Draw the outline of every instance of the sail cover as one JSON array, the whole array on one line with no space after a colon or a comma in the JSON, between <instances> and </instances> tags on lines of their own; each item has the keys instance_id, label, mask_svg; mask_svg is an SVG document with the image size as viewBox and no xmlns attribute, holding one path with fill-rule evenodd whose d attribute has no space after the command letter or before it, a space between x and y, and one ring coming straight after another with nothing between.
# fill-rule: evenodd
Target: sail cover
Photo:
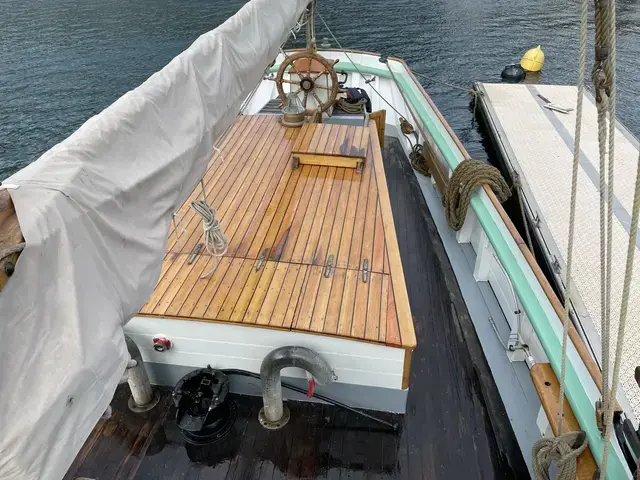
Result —
<instances>
[{"instance_id":1,"label":"sail cover","mask_svg":"<svg viewBox=\"0 0 640 480\"><path fill-rule=\"evenodd\" d=\"M220 27L201 36L185 51L140 86L85 123L75 133L4 183L19 185L11 194L27 246L20 257L14 274L0 295L0 431L0 479L62 479L83 443L110 402L129 359L121 328L149 298L159 276L171 217L204 174L215 142L233 122L243 101L260 80L309 0L253 0Z\"/></svg>"}]
</instances>

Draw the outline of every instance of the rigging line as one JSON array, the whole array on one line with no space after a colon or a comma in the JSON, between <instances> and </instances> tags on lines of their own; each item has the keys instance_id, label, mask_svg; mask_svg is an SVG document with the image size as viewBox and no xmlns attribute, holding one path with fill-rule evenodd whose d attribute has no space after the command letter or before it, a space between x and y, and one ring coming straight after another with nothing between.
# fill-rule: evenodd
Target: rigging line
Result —
<instances>
[{"instance_id":1,"label":"rigging line","mask_svg":"<svg viewBox=\"0 0 640 480\"><path fill-rule=\"evenodd\" d=\"M316 12L321 21L331 36L338 46L343 52L349 61L354 67L357 72L380 98L400 117L405 117L372 85L372 79L368 79L360 70L355 62L353 62L347 51L341 44L327 24L317 8L316 6Z\"/></svg>"},{"instance_id":2,"label":"rigging line","mask_svg":"<svg viewBox=\"0 0 640 480\"><path fill-rule=\"evenodd\" d=\"M606 469L610 447L610 440L613 428L613 416L615 408L621 361L631 278L632 274L638 223L638 211L640 207L640 185L638 176L640 175L640 153L636 176L636 181L629 244L633 241L633 245L628 244L627 255L618 329L612 383L610 391L603 390L604 410L605 414L604 423L604 443L602 463L602 470L606 475ZM612 210L614 187L615 124L616 66L616 0L609 0L608 12L607 37L609 55L604 65L604 69L608 83L608 118L609 122L608 137L609 156L608 175L608 209L607 240L608 244L607 283L608 287L607 296L607 344L610 344L610 306L612 243ZM610 351L609 355L604 359L608 366Z\"/></svg>"},{"instance_id":3,"label":"rigging line","mask_svg":"<svg viewBox=\"0 0 640 480\"><path fill-rule=\"evenodd\" d=\"M569 232L567 250L567 258L564 285L564 299L562 353L561 362L559 402L558 411L558 438L563 432L563 412L565 392L566 366L568 334L570 320L569 315L571 283L571 276L575 230L576 202L577 196L579 161L583 104L585 77L586 73L587 43L588 0L581 0L580 9L580 27L579 66L577 84L577 100L572 169L572 176L569 221Z\"/></svg>"},{"instance_id":4,"label":"rigging line","mask_svg":"<svg viewBox=\"0 0 640 480\"><path fill-rule=\"evenodd\" d=\"M423 78L431 82L441 84L456 89L463 91L469 94L477 97L480 93L470 88L465 87L434 78L427 75L418 71L412 70L415 75Z\"/></svg>"},{"instance_id":5,"label":"rigging line","mask_svg":"<svg viewBox=\"0 0 640 480\"><path fill-rule=\"evenodd\" d=\"M610 0L608 15L609 22L608 27L608 45L610 49L608 60L604 65L604 69L608 79L609 92L608 93L608 167L607 178L608 184L607 197L607 281L606 316L608 320L608 335L611 336L611 290L613 212L614 178L615 144L615 133L616 129L615 120L615 106L616 86L615 63L616 59L615 36L616 29L615 22L616 17L615 12L616 4L615 0ZM615 408L611 400L611 392L606 397L605 410ZM611 348L609 339L609 349Z\"/></svg>"},{"instance_id":6,"label":"rigging line","mask_svg":"<svg viewBox=\"0 0 640 480\"><path fill-rule=\"evenodd\" d=\"M601 471L606 472L607 461L610 448L610 443L613 421L614 405L616 401L616 394L619 382L619 377L623 346L624 333L626 325L628 306L630 294L630 286L633 273L633 266L640 213L640 154L639 154L637 166L634 198L633 202L631 228L627 250L627 255L622 297L620 311L619 326L617 336L616 351L610 396L611 404L606 413L605 424L605 440L602 460Z\"/></svg>"},{"instance_id":7,"label":"rigging line","mask_svg":"<svg viewBox=\"0 0 640 480\"><path fill-rule=\"evenodd\" d=\"M608 92L607 79L608 67L606 67L608 56L608 34L609 22L607 5L598 1L595 5L594 19L595 27L595 59L592 71L592 75L596 96L598 135L599 159L599 210L600 232L600 305L601 337L603 390L602 401L603 411L608 412L608 394L610 370L610 310L607 304L610 281L608 264L611 260L608 256L607 227L607 181L606 174L607 160L606 153L607 127L606 123L607 109L606 103Z\"/></svg>"}]
</instances>

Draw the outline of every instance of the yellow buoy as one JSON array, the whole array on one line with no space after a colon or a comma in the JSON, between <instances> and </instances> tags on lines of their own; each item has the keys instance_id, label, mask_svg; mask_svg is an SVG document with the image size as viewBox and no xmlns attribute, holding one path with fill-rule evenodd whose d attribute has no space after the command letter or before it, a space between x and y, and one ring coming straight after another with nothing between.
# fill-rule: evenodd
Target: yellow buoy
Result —
<instances>
[{"instance_id":1,"label":"yellow buoy","mask_svg":"<svg viewBox=\"0 0 640 480\"><path fill-rule=\"evenodd\" d=\"M527 51L522 58L520 65L527 71L533 72L537 72L541 70L543 66L544 62L544 54L539 44L538 46Z\"/></svg>"}]
</instances>

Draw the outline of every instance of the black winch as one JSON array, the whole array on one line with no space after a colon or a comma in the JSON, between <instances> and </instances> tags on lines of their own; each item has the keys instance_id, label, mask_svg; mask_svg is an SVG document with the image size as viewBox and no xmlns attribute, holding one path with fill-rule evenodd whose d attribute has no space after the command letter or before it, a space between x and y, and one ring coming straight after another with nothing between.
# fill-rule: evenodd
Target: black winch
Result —
<instances>
[{"instance_id":1,"label":"black winch","mask_svg":"<svg viewBox=\"0 0 640 480\"><path fill-rule=\"evenodd\" d=\"M229 391L229 380L225 374L208 366L207 368L195 370L182 378L175 387L172 396L176 409L176 421L185 440L189 443L197 445L204 445L215 441L227 434L233 425L236 417L236 404L226 398Z\"/></svg>"}]
</instances>

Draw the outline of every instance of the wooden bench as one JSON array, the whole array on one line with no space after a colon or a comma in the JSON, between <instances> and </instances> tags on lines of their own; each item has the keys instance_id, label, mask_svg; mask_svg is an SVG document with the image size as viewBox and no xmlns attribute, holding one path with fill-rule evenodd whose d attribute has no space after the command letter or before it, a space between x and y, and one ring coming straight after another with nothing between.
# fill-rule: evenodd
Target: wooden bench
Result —
<instances>
[{"instance_id":1,"label":"wooden bench","mask_svg":"<svg viewBox=\"0 0 640 480\"><path fill-rule=\"evenodd\" d=\"M366 158L370 134L369 128L360 126L350 126L344 125L308 123L301 128L296 141L292 148L294 168L300 165L312 165L330 167L356 168L361 171Z\"/></svg>"}]
</instances>

